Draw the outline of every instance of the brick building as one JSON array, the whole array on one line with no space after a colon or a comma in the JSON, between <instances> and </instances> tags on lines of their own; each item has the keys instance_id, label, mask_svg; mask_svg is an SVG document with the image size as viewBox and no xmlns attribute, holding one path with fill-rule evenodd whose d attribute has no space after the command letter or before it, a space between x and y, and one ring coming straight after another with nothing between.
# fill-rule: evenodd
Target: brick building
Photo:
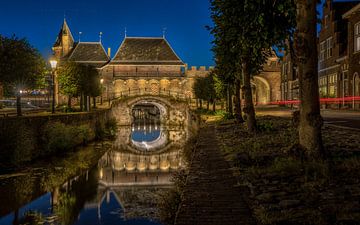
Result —
<instances>
[{"instance_id":1,"label":"brick building","mask_svg":"<svg viewBox=\"0 0 360 225\"><path fill-rule=\"evenodd\" d=\"M284 52L284 55L281 62L281 100L283 101L287 101L298 100L299 98L299 84L297 71L296 66L293 61L291 52L289 44L288 45L288 50Z\"/></svg>"},{"instance_id":2,"label":"brick building","mask_svg":"<svg viewBox=\"0 0 360 225\"><path fill-rule=\"evenodd\" d=\"M347 21L342 18L342 15L357 4L353 2L335 2L331 0L327 0L324 4L323 9L323 16L318 41L319 45L318 49L319 63L318 70L319 68L319 85L320 97L325 98L344 98L349 95L348 90L348 36Z\"/></svg>"},{"instance_id":3,"label":"brick building","mask_svg":"<svg viewBox=\"0 0 360 225\"><path fill-rule=\"evenodd\" d=\"M134 92L138 94L144 93L157 95L163 93L181 94L189 98L194 98L193 85L196 77L206 76L214 68L202 66L198 67L194 66L190 68L178 56L165 37L125 37L115 55L111 58L110 49L106 52L101 42L76 42L65 19L58 35L55 43L52 47L54 55L60 63L69 60L88 65L92 65L98 69L104 82L103 83L105 90L102 97L119 97ZM264 66L264 70L258 75L253 77L252 85L254 92L254 102L260 104L267 104L271 102L280 100L280 68L279 59L273 51L273 54ZM56 103L61 104L66 102L66 97L59 94L59 88L56 83Z\"/></svg>"},{"instance_id":4,"label":"brick building","mask_svg":"<svg viewBox=\"0 0 360 225\"><path fill-rule=\"evenodd\" d=\"M319 90L320 98L328 98L326 99L336 98L337 101L329 101L336 104L327 104L333 107L340 107L347 108L351 106L348 100L349 96L356 95L356 89L354 93L351 88L355 71L351 72L350 70L355 70L357 57L354 53L354 34L355 24L349 24L348 29L348 20L352 18L353 23L356 23L356 11L359 6L357 2L351 1L335 2L332 0L326 0L323 6L323 16L321 22L321 28L318 37L318 59ZM282 81L281 87L282 93L282 100L298 100L298 79L296 65L292 65L291 54L285 53L282 63L282 71L281 75ZM360 38L359 43L360 46Z\"/></svg>"},{"instance_id":5,"label":"brick building","mask_svg":"<svg viewBox=\"0 0 360 225\"><path fill-rule=\"evenodd\" d=\"M360 109L360 98L359 100L360 92L360 76L359 78L360 70L360 3L345 13L343 14L342 18L347 21L348 27L347 25L348 35L348 57L347 61L349 62L347 69L346 76L347 80L346 85L346 92L347 96L350 96L350 104L353 108Z\"/></svg>"}]
</instances>

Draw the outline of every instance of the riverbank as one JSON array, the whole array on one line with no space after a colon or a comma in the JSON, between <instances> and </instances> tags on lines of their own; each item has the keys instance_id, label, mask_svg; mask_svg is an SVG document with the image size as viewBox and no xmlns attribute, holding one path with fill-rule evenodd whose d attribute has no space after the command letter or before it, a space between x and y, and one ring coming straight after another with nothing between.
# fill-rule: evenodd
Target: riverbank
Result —
<instances>
[{"instance_id":1,"label":"riverbank","mask_svg":"<svg viewBox=\"0 0 360 225\"><path fill-rule=\"evenodd\" d=\"M232 166L240 187L247 187L250 191L247 200L257 224L357 224L360 219L360 182L359 178L360 172L360 132L346 129L335 129L330 126L323 126L323 139L325 148L330 152L331 156L326 162L302 162L297 152L293 150L292 146L296 145L298 139L297 132L290 118L285 118L266 116L258 118L259 127L261 131L255 135L249 134L245 127L231 122L219 122L216 128L217 139L221 144L221 149Z\"/></svg>"},{"instance_id":2,"label":"riverbank","mask_svg":"<svg viewBox=\"0 0 360 225\"><path fill-rule=\"evenodd\" d=\"M116 124L111 117L109 110L99 110L94 112L82 113L74 113L54 115L35 116L0 118L0 168L4 169L19 166L37 159L50 156L57 154L62 154L72 150L79 145L84 145L94 140L103 138L109 130L114 128Z\"/></svg>"},{"instance_id":3,"label":"riverbank","mask_svg":"<svg viewBox=\"0 0 360 225\"><path fill-rule=\"evenodd\" d=\"M0 203L0 218L5 215L11 212L18 212L20 208L32 201L47 193L52 193L52 202L55 198L59 198L54 194L59 194L57 190L65 183L70 185L83 176L88 175L89 170L94 167L105 152L112 148L112 142L98 142L90 144L86 147L82 147L73 152L66 153L59 157L49 157L45 160L38 160L28 167L24 167L14 172L0 175ZM85 187L82 191L85 193L87 191Z\"/></svg>"}]
</instances>

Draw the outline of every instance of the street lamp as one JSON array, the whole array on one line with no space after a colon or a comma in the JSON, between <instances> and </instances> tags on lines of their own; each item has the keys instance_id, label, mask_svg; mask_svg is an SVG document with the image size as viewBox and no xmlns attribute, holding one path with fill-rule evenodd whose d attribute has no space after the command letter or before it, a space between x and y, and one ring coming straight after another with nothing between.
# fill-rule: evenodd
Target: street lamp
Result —
<instances>
[{"instance_id":1,"label":"street lamp","mask_svg":"<svg viewBox=\"0 0 360 225\"><path fill-rule=\"evenodd\" d=\"M57 62L58 63L56 59L52 59L51 58L50 63L52 70L52 106L51 111L53 115L55 112L55 71L57 66Z\"/></svg>"},{"instance_id":2,"label":"street lamp","mask_svg":"<svg viewBox=\"0 0 360 225\"><path fill-rule=\"evenodd\" d=\"M101 101L100 103L102 106L103 102L103 95L102 90L103 92L103 87L104 79L102 78L100 79L101 89L101 96L100 101Z\"/></svg>"}]
</instances>

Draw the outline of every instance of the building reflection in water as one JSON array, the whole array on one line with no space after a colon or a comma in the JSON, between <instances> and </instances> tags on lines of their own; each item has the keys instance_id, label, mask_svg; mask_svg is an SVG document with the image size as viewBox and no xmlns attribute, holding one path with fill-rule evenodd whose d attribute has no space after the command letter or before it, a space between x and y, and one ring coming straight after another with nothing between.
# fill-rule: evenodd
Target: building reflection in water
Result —
<instances>
[{"instance_id":1,"label":"building reflection in water","mask_svg":"<svg viewBox=\"0 0 360 225\"><path fill-rule=\"evenodd\" d=\"M156 200L159 193L172 185L171 178L173 173L184 165L181 152L187 138L187 131L181 128L162 127L154 118L141 118L134 121L134 125L127 127L120 127L118 137L113 143L113 147L103 155L92 169L85 171L81 171L81 163L74 161L68 165L79 165L79 171L77 175L70 178L58 177L59 169L46 171L46 179L62 183L62 185L53 187L51 183L40 185L51 187L51 193L44 189L33 190L33 196L24 195L23 199L9 211L4 209L4 214L0 215L0 224L21 224L40 221L44 224L94 224L118 224L125 220L133 224L159 224L153 220L156 212ZM24 178L23 182L21 176L19 181L14 181L14 185L29 182L31 178ZM9 201L20 194L14 191L14 197L9 196ZM16 189L9 184L7 188L12 191ZM40 182L45 178L39 177ZM17 187L16 190L23 191ZM59 181L66 178L66 181Z\"/></svg>"}]
</instances>

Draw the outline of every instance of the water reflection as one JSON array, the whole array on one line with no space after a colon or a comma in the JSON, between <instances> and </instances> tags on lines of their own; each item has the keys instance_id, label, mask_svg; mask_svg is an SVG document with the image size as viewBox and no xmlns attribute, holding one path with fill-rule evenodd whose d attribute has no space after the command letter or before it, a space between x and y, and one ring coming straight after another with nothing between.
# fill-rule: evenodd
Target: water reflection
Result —
<instances>
[{"instance_id":1,"label":"water reflection","mask_svg":"<svg viewBox=\"0 0 360 225\"><path fill-rule=\"evenodd\" d=\"M156 197L159 191L172 186L171 179L172 173L184 165L180 152L186 141L187 133L184 129L163 127L151 117L136 119L131 127L120 127L117 139L112 143L112 147L102 155L91 169L81 170L84 165L92 162L85 160L92 157L83 153L74 153L79 155L68 160L62 166L47 168L42 168L42 172L0 180L1 186L0 224L62 224L66 225L75 224L158 224L155 219L156 209ZM71 167L78 167L76 175L67 175ZM91 149L90 154L94 154L100 149ZM9 193L7 197L2 193Z\"/></svg>"}]
</instances>

